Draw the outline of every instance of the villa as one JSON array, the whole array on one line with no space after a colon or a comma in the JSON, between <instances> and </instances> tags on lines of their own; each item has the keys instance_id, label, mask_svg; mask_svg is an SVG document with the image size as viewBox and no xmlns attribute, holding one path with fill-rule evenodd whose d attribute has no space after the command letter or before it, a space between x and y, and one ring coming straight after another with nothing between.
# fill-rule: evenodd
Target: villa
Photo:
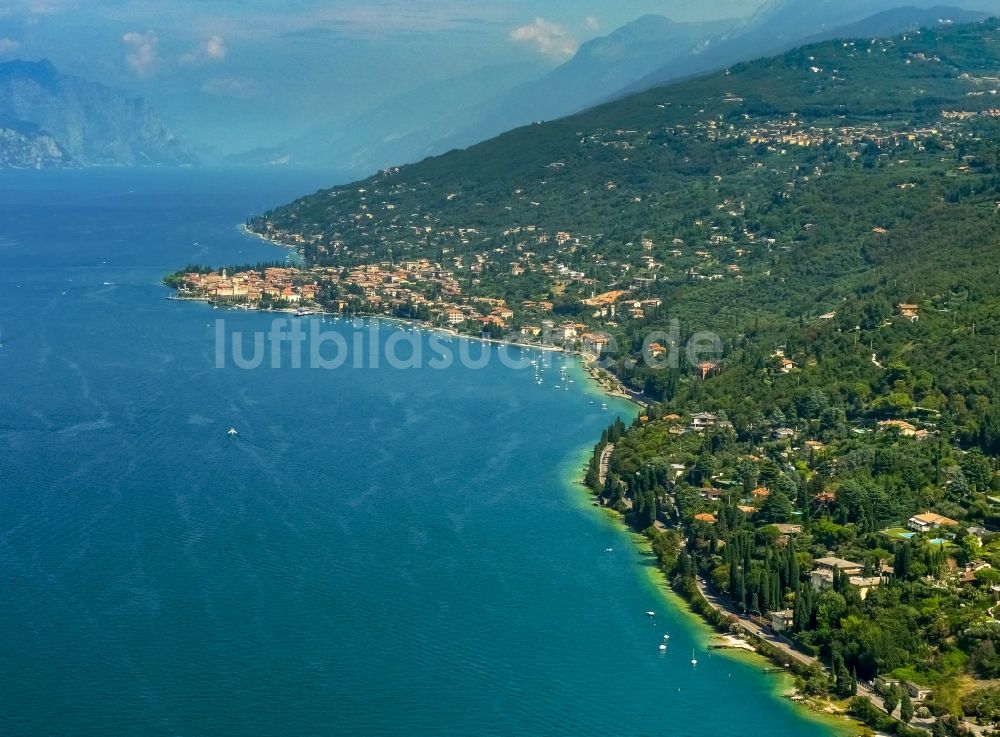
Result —
<instances>
[{"instance_id":1,"label":"villa","mask_svg":"<svg viewBox=\"0 0 1000 737\"><path fill-rule=\"evenodd\" d=\"M691 425L695 431L702 431L714 428L719 420L716 415L709 413L701 413L693 415Z\"/></svg>"},{"instance_id":2,"label":"villa","mask_svg":"<svg viewBox=\"0 0 1000 737\"><path fill-rule=\"evenodd\" d=\"M917 532L924 533L946 526L957 526L959 522L935 513L927 512L925 513L916 515L910 518L908 522L908 527Z\"/></svg>"},{"instance_id":3,"label":"villa","mask_svg":"<svg viewBox=\"0 0 1000 737\"><path fill-rule=\"evenodd\" d=\"M850 584L858 588L861 599L865 599L869 591L883 583L882 576L863 576L864 565L836 557L826 557L814 561L817 567L809 576L813 587L817 591L832 588L836 570L847 577Z\"/></svg>"},{"instance_id":4,"label":"villa","mask_svg":"<svg viewBox=\"0 0 1000 737\"><path fill-rule=\"evenodd\" d=\"M776 633L780 633L792 629L794 612L788 608L784 610L770 612L771 621L770 625L772 630Z\"/></svg>"}]
</instances>

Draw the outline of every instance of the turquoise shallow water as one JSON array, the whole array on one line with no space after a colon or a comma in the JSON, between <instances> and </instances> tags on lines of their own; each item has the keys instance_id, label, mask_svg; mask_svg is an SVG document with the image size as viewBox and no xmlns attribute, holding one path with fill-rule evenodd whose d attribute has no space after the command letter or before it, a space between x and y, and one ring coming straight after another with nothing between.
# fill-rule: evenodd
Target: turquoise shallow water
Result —
<instances>
[{"instance_id":1,"label":"turquoise shallow water","mask_svg":"<svg viewBox=\"0 0 1000 737\"><path fill-rule=\"evenodd\" d=\"M729 735L787 737L825 733L772 694L774 684L753 667L705 652L690 621L670 613L626 537L566 485L581 455L612 417L578 374L566 392L493 361L484 369L410 370L215 369L214 319L225 316L228 331L269 328L273 315L230 313L166 300L160 277L179 264L282 258L279 250L241 235L234 226L253 212L325 183L320 175L253 176L202 172L92 173L19 173L0 176L0 720L1 735ZM666 655L657 649L665 630L672 635ZM690 667L691 648L699 648L699 665Z\"/></svg>"}]
</instances>

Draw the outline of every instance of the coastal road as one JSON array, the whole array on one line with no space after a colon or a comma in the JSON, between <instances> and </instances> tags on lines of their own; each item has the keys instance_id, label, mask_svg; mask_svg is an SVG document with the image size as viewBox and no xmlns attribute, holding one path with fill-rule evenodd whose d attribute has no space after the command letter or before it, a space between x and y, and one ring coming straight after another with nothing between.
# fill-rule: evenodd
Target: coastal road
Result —
<instances>
[{"instance_id":1,"label":"coastal road","mask_svg":"<svg viewBox=\"0 0 1000 737\"><path fill-rule=\"evenodd\" d=\"M601 488L603 489L606 479L608 471L610 459L615 447L613 443L608 443L602 451L599 463L599 483Z\"/></svg>"},{"instance_id":2,"label":"coastal road","mask_svg":"<svg viewBox=\"0 0 1000 737\"><path fill-rule=\"evenodd\" d=\"M810 666L819 663L818 659L794 649L789 642L775 633L768 627L764 627L738 613L719 597L708 589L706 582L699 575L696 579L696 584L699 591L712 607L719 611L730 615L738 620L738 626L771 645L789 659L794 660L803 665Z\"/></svg>"},{"instance_id":3,"label":"coastal road","mask_svg":"<svg viewBox=\"0 0 1000 737\"><path fill-rule=\"evenodd\" d=\"M709 604L718 611L736 618L738 627L766 642L788 658L806 666L818 665L825 670L825 668L818 659L796 650L790 642L767 627L762 626L738 613L720 597L710 591L702 576L696 576L696 587ZM866 684L858 683L858 695L868 698L877 709L887 714L883 699ZM933 719L928 720L914 719L911 726L929 729L933 723Z\"/></svg>"}]
</instances>

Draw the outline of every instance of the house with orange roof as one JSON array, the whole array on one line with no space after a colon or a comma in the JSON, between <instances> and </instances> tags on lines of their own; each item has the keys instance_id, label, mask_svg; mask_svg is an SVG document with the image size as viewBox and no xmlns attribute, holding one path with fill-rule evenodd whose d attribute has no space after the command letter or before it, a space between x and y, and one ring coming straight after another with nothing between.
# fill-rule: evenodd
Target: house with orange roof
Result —
<instances>
[{"instance_id":1,"label":"house with orange roof","mask_svg":"<svg viewBox=\"0 0 1000 737\"><path fill-rule=\"evenodd\" d=\"M896 429L902 437L914 437L917 433L917 428L910 423L902 420L894 419L879 421L878 425L881 430Z\"/></svg>"},{"instance_id":2,"label":"house with orange roof","mask_svg":"<svg viewBox=\"0 0 1000 737\"><path fill-rule=\"evenodd\" d=\"M957 526L959 522L935 513L929 512L915 515L908 520L908 527L912 530L923 533L946 526Z\"/></svg>"}]
</instances>

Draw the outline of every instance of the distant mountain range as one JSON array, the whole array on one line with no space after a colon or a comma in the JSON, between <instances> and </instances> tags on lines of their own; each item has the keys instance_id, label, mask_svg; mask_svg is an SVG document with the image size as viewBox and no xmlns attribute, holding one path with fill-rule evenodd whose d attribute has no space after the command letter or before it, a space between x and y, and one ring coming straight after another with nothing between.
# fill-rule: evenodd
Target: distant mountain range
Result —
<instances>
[{"instance_id":1,"label":"distant mountain range","mask_svg":"<svg viewBox=\"0 0 1000 737\"><path fill-rule=\"evenodd\" d=\"M911 7L895 8L878 13L860 21L816 34L805 39L806 44L839 38L885 37L910 30L940 26L969 23L987 19L991 15L985 12L971 11L950 7L937 6L925 9Z\"/></svg>"},{"instance_id":2,"label":"distant mountain range","mask_svg":"<svg viewBox=\"0 0 1000 737\"><path fill-rule=\"evenodd\" d=\"M470 145L531 122L556 119L612 99L811 42L839 37L852 38L890 35L913 28L932 26L944 22L965 23L985 19L988 13L943 6L899 6L899 0L773 0L747 19L683 24L658 15L645 15L603 37L584 43L572 58L556 68L539 71L537 64L492 68L430 85L391 100L343 124L326 127L272 149L286 153L290 164L321 164L347 170L359 175Z\"/></svg>"},{"instance_id":3,"label":"distant mountain range","mask_svg":"<svg viewBox=\"0 0 1000 737\"><path fill-rule=\"evenodd\" d=\"M653 71L621 89L621 95L637 92L743 61L788 50L804 43L840 38L857 38L890 35L917 27L933 26L942 23L962 23L979 21L989 17L988 13L916 2L912 5L900 6L898 0L772 0L748 18L685 57L672 59Z\"/></svg>"},{"instance_id":4,"label":"distant mountain range","mask_svg":"<svg viewBox=\"0 0 1000 737\"><path fill-rule=\"evenodd\" d=\"M0 64L0 168L34 168L80 166L111 166L184 165L197 163L197 159L164 124L146 102L120 91L78 77L61 74L49 61L37 62L16 61Z\"/></svg>"},{"instance_id":5,"label":"distant mountain range","mask_svg":"<svg viewBox=\"0 0 1000 737\"><path fill-rule=\"evenodd\" d=\"M645 15L605 36L584 43L573 58L538 79L516 88L489 101L464 122L464 126L449 135L437 135L434 149L439 152L452 148L466 146L510 129L535 121L560 118L604 101L626 86L659 67L667 60L696 54L710 39L733 25L733 20L700 23L680 23L658 15Z\"/></svg>"},{"instance_id":6,"label":"distant mountain range","mask_svg":"<svg viewBox=\"0 0 1000 737\"><path fill-rule=\"evenodd\" d=\"M746 20L684 23L649 14L581 46L573 57L555 68L539 60L483 68L463 76L427 84L337 124L320 122L306 135L224 158L206 152L205 159L224 166L321 165L360 176L385 167L413 162L457 148L463 148L531 122L557 119L614 99L808 43L835 38L858 38L890 35L913 28L981 20L988 14L919 2L900 8L898 0L771 0ZM190 165L198 162L198 155L178 140L147 103L124 92L57 71L49 61L0 63L0 167ZM970 4L1000 12L1000 0L966 0Z\"/></svg>"},{"instance_id":7,"label":"distant mountain range","mask_svg":"<svg viewBox=\"0 0 1000 737\"><path fill-rule=\"evenodd\" d=\"M323 128L285 144L293 164L325 164L363 174L386 166L414 161L454 148L465 147L512 128L535 121L562 117L607 99L625 85L656 69L667 59L692 53L706 40L732 26L734 20L699 23L679 23L658 15L646 15L605 36L586 42L568 62L553 68L530 62L519 65L490 67L464 76L429 85L390 100L344 124Z\"/></svg>"},{"instance_id":8,"label":"distant mountain range","mask_svg":"<svg viewBox=\"0 0 1000 737\"><path fill-rule=\"evenodd\" d=\"M455 135L477 111L491 100L543 74L548 67L536 62L527 62L522 64L489 66L458 77L428 84L393 98L344 122L320 125L305 135L282 144L293 164L325 164L356 171L365 171L398 162L419 159L437 152L435 142L440 138Z\"/></svg>"}]
</instances>

